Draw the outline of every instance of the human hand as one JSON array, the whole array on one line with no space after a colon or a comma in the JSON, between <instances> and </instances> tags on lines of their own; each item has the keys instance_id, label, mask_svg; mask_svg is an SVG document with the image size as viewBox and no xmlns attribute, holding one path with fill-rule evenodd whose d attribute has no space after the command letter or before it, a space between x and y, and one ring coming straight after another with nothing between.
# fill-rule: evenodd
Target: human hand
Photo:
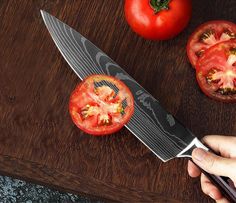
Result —
<instances>
[{"instance_id":1,"label":"human hand","mask_svg":"<svg viewBox=\"0 0 236 203\"><path fill-rule=\"evenodd\" d=\"M202 149L198 148L193 150L192 154L192 158L195 163L204 170L209 173L219 176L224 176L229 177L233 182L235 188L236 186L236 137L213 135L209 136L205 136L202 140L204 143L217 153L221 154L221 157L213 154ZM196 177L201 176L201 187L203 192L208 195L212 198L218 203L230 203L220 192L217 187L213 185L207 177L190 161L188 163L188 172L191 177Z\"/></svg>"}]
</instances>

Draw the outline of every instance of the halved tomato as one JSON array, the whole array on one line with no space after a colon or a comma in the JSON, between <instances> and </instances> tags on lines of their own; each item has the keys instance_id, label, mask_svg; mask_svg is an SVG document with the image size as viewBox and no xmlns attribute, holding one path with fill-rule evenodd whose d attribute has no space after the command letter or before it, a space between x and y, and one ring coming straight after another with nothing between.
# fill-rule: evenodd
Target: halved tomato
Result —
<instances>
[{"instance_id":1,"label":"halved tomato","mask_svg":"<svg viewBox=\"0 0 236 203\"><path fill-rule=\"evenodd\" d=\"M113 77L105 75L92 75L82 81L75 89L72 94L70 98L69 109L73 122L77 125L77 127L89 134L96 135L104 135L114 133L120 129L128 122L134 111L134 101L133 96L128 87L124 83L117 79Z\"/></svg>"},{"instance_id":2,"label":"halved tomato","mask_svg":"<svg viewBox=\"0 0 236 203\"><path fill-rule=\"evenodd\" d=\"M205 94L214 99L225 102L236 102L236 40L232 40L228 41L222 42L208 49L205 53L198 61L196 67L197 79L201 89Z\"/></svg>"},{"instance_id":3,"label":"halved tomato","mask_svg":"<svg viewBox=\"0 0 236 203\"><path fill-rule=\"evenodd\" d=\"M198 27L189 38L187 46L187 52L189 60L193 67L195 67L197 61L204 53L207 49L216 44L220 42L225 41L236 38L236 24L233 23L228 21L219 20L217 21L210 21L203 24Z\"/></svg>"}]
</instances>

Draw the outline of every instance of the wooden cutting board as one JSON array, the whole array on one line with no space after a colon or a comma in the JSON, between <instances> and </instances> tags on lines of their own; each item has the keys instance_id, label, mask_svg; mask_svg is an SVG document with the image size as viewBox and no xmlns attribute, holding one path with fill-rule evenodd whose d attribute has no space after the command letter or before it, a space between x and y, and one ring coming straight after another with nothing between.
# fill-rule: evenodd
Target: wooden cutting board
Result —
<instances>
[{"instance_id":1,"label":"wooden cutting board","mask_svg":"<svg viewBox=\"0 0 236 203\"><path fill-rule=\"evenodd\" d=\"M114 135L99 138L86 135L76 128L70 118L68 111L68 100L73 89L80 81L64 60L54 44L42 20L39 10L44 9L80 32L108 54L155 97L159 99L163 106L187 126L200 138L206 134L219 134L236 135L236 111L235 104L225 104L208 99L199 89L195 79L195 71L188 62L185 48L188 37L198 25L206 21L216 19L224 19L236 22L236 0L193 0L193 14L191 22L182 34L172 40L159 42L148 41L141 38L132 32L125 21L123 9L124 1L116 0L50 0L0 0L0 133L0 168L1 174L5 174L45 185L62 190L110 201L135 202L212 202L201 191L198 179L192 179L188 177L186 169L187 159L175 159L164 164L157 158L127 130L123 129Z\"/></svg>"}]
</instances>

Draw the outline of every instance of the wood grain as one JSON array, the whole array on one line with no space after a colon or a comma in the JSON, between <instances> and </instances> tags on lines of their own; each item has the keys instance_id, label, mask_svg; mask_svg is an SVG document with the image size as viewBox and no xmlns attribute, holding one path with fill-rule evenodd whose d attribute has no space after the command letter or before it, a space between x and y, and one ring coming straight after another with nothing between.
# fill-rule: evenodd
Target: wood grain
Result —
<instances>
[{"instance_id":1,"label":"wood grain","mask_svg":"<svg viewBox=\"0 0 236 203\"><path fill-rule=\"evenodd\" d=\"M126 129L122 129L119 133L109 136L100 138L88 136L80 131L73 125L68 112L68 102L70 94L79 81L77 77L69 67L55 46L41 18L39 10L43 9L65 22L77 30L98 46L119 64L154 96L159 99L163 106L187 126L200 138L206 134L219 134L236 135L236 111L235 104L225 104L208 99L199 89L195 79L195 73L188 62L185 49L188 36L197 26L207 20L224 19L236 22L236 0L223 1L219 0L193 0L193 14L191 22L184 32L172 40L160 42L146 41L132 32L125 21L123 10L124 1L116 0L91 1L79 0L24 0L20 1L10 0L0 0L0 7L0 118L0 170L2 174L6 174L46 185L63 190L111 201L132 202L212 202L201 191L198 179L189 179L186 170L186 159L172 160L164 164L158 159Z\"/></svg>"}]
</instances>

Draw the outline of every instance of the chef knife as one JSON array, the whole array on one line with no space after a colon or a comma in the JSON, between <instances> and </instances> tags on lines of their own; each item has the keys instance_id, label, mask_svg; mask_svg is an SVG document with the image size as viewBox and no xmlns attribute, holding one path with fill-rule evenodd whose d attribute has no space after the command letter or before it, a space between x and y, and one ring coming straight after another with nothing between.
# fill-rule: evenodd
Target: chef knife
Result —
<instances>
[{"instance_id":1,"label":"chef knife","mask_svg":"<svg viewBox=\"0 0 236 203\"><path fill-rule=\"evenodd\" d=\"M160 159L164 162L176 157L187 157L191 158L192 149L199 147L208 150L194 135L175 118L172 115L162 108L158 100L157 100L142 87L116 63L109 57L92 43L79 33L67 25L45 11L41 10L41 14L48 30L54 42L69 65L71 67L81 80L92 74L106 74L117 78L125 83L131 91L134 97L134 113L129 122L124 126L130 131ZM236 202L236 191L230 187L228 180L226 177L215 176L206 172L204 172L219 188L229 199Z\"/></svg>"}]
</instances>

